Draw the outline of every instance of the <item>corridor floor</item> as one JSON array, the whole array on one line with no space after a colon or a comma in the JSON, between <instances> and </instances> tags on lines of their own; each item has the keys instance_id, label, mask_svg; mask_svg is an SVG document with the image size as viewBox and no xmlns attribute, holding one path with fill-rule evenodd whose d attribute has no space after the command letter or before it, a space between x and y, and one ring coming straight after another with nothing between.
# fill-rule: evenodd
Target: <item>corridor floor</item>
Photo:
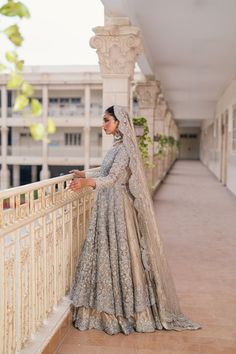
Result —
<instances>
[{"instance_id":1,"label":"corridor floor","mask_svg":"<svg viewBox=\"0 0 236 354\"><path fill-rule=\"evenodd\" d=\"M155 206L160 232L163 239L183 312L194 321L202 324L202 329L195 331L158 331L148 334L140 334L136 333L129 336L122 335L110 336L102 332L92 331L81 332L73 328L67 334L57 353L62 354L192 354L236 354L236 197L231 194L199 161L178 161L174 166L154 197Z\"/></svg>"}]
</instances>

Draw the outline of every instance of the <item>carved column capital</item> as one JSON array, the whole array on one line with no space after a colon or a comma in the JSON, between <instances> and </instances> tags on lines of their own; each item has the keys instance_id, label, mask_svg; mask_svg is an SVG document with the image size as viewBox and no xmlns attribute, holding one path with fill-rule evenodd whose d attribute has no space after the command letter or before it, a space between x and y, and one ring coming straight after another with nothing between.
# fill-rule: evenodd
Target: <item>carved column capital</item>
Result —
<instances>
[{"instance_id":1,"label":"carved column capital","mask_svg":"<svg viewBox=\"0 0 236 354\"><path fill-rule=\"evenodd\" d=\"M128 26L110 25L111 26L100 27L100 26L93 29L95 36L90 39L90 46L96 49L99 59L100 69L103 76L116 74L119 75L124 75L133 78L135 64L138 56L143 50L141 41L140 30L136 27L132 26Z\"/></svg>"},{"instance_id":2,"label":"carved column capital","mask_svg":"<svg viewBox=\"0 0 236 354\"><path fill-rule=\"evenodd\" d=\"M137 96L139 109L149 108L153 108L154 109L156 107L157 97L160 92L160 82L156 80L154 81L150 81L138 82L135 89Z\"/></svg>"},{"instance_id":3,"label":"carved column capital","mask_svg":"<svg viewBox=\"0 0 236 354\"><path fill-rule=\"evenodd\" d=\"M163 96L162 94L158 96L156 110L156 116L158 120L164 120L168 110L168 105L164 98L161 96Z\"/></svg>"}]
</instances>

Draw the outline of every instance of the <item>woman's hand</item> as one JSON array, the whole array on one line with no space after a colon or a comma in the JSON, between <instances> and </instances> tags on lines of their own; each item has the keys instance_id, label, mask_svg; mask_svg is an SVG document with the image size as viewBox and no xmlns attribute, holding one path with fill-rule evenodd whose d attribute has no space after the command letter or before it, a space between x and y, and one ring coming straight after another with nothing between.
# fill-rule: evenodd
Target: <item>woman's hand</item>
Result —
<instances>
[{"instance_id":1,"label":"woman's hand","mask_svg":"<svg viewBox=\"0 0 236 354\"><path fill-rule=\"evenodd\" d=\"M70 182L69 189L74 192L78 191L85 186L84 183L85 185L84 181L85 183L85 179L81 178L75 178Z\"/></svg>"},{"instance_id":2,"label":"woman's hand","mask_svg":"<svg viewBox=\"0 0 236 354\"><path fill-rule=\"evenodd\" d=\"M73 173L75 176L75 178L85 178L85 172L83 171L78 170L74 169L75 170L70 170L69 173Z\"/></svg>"},{"instance_id":3,"label":"woman's hand","mask_svg":"<svg viewBox=\"0 0 236 354\"><path fill-rule=\"evenodd\" d=\"M94 188L96 185L96 184L95 180L91 179L81 178L75 178L70 182L69 189L74 192L76 192L80 190L80 189L84 187L88 187L89 186Z\"/></svg>"}]
</instances>

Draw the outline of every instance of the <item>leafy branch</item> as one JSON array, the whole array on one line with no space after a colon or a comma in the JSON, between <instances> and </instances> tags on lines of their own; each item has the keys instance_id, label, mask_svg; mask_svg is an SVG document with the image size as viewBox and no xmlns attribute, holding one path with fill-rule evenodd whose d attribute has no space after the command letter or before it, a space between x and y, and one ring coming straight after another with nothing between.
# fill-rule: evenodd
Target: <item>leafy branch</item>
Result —
<instances>
[{"instance_id":1,"label":"leafy branch","mask_svg":"<svg viewBox=\"0 0 236 354\"><path fill-rule=\"evenodd\" d=\"M0 31L1 34L5 35L11 44L13 45L13 49L5 53L6 64L0 61L0 71L9 73L9 78L7 84L7 89L16 91L16 97L13 108L13 112L21 112L24 117L28 119L30 127L31 134L34 140L38 141L47 138L48 134L53 134L56 129L55 124L51 117L47 119L47 128L43 124L33 120L42 115L42 106L38 99L33 98L34 91L32 85L23 79L24 61L18 57L17 49L22 45L24 39L20 31L18 24L14 23ZM17 2L13 0L8 0L0 9L0 16L3 17L14 18L18 18L19 20L30 18L30 13L27 7L21 2ZM26 111L30 106L30 114Z\"/></svg>"},{"instance_id":2,"label":"leafy branch","mask_svg":"<svg viewBox=\"0 0 236 354\"><path fill-rule=\"evenodd\" d=\"M156 134L155 137L155 141L159 142L158 143L158 148L156 152L153 154L156 156L161 156L167 151L168 147L172 147L176 146L177 147L179 146L179 142L172 136L167 136L163 134Z\"/></svg>"},{"instance_id":3,"label":"leafy branch","mask_svg":"<svg viewBox=\"0 0 236 354\"><path fill-rule=\"evenodd\" d=\"M135 117L134 116L133 121L134 126L138 126L143 127L143 133L138 139L138 143L139 149L141 153L141 156L144 162L145 166L150 167L154 167L154 166L150 160L149 162L148 147L151 144L153 144L153 141L149 134L149 130L148 126L147 119L143 117Z\"/></svg>"}]
</instances>

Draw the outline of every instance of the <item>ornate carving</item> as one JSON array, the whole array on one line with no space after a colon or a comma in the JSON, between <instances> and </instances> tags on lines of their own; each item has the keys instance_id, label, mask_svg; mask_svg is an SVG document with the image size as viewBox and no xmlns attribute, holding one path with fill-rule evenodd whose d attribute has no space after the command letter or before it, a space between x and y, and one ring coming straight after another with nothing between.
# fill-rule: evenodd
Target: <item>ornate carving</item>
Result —
<instances>
[{"instance_id":1,"label":"ornate carving","mask_svg":"<svg viewBox=\"0 0 236 354\"><path fill-rule=\"evenodd\" d=\"M98 54L100 67L102 75L120 74L129 76L129 77L133 78L134 68L136 60L138 56L142 51L142 47L140 33L138 28L131 26L119 26L96 27L94 31L96 35L90 39L90 46L96 49Z\"/></svg>"},{"instance_id":2,"label":"ornate carving","mask_svg":"<svg viewBox=\"0 0 236 354\"><path fill-rule=\"evenodd\" d=\"M168 109L168 105L164 98L162 92L159 96L158 94L156 110L156 119L159 120L164 120Z\"/></svg>"},{"instance_id":3,"label":"ornate carving","mask_svg":"<svg viewBox=\"0 0 236 354\"><path fill-rule=\"evenodd\" d=\"M159 94L160 90L160 82L158 81L147 81L145 82L141 82L136 85L136 90L138 101L138 103L139 109L148 108L155 108L157 100L157 95Z\"/></svg>"}]
</instances>

